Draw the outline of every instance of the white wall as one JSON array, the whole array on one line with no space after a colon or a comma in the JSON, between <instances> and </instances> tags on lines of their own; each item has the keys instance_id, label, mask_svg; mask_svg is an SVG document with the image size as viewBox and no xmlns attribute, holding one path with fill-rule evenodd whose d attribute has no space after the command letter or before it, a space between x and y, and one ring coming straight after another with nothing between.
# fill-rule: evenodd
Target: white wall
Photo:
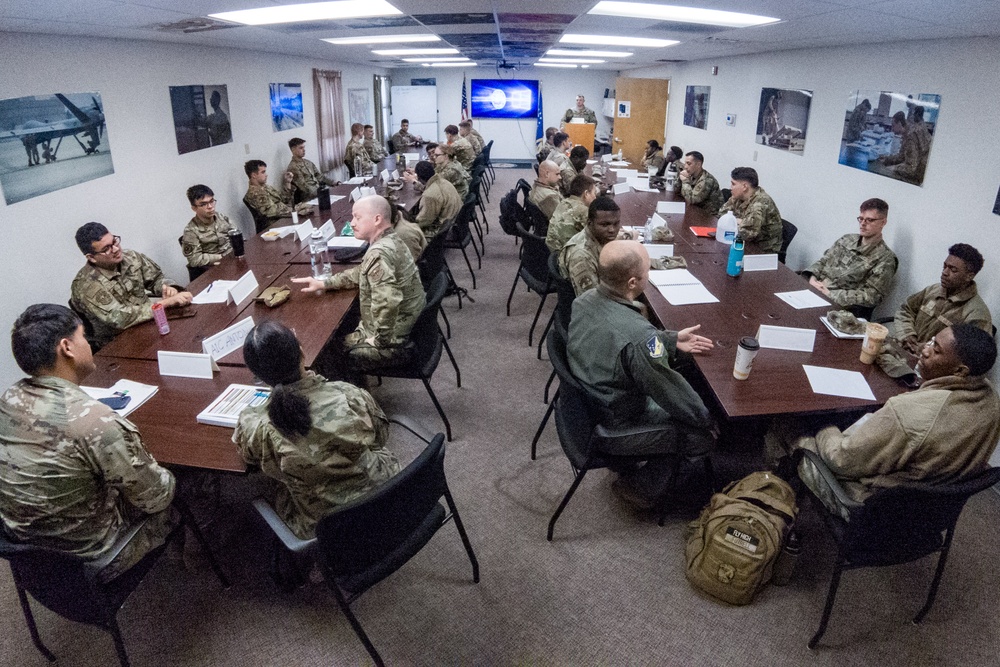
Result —
<instances>
[{"instance_id":1,"label":"white wall","mask_svg":"<svg viewBox=\"0 0 1000 667\"><path fill-rule=\"evenodd\" d=\"M422 68L398 69L391 72L393 86L408 85L413 78L436 78L438 91L438 112L440 139L444 138L443 129L450 124L457 125L461 118L461 101L463 72L468 79L524 79L540 81L545 127L553 126L558 127L560 119L568 107L574 107L577 94L584 94L587 106L598 114L598 131L610 132L611 120L601 115L605 89L614 90L617 73L610 71L531 67L513 73L505 72L498 77L495 69L485 67L463 68ZM473 119L474 127L488 140L494 140L491 157L496 159L531 159L535 154L536 118L519 120L487 120Z\"/></svg>"},{"instance_id":2,"label":"white wall","mask_svg":"<svg viewBox=\"0 0 1000 667\"><path fill-rule=\"evenodd\" d=\"M0 227L3 231L4 247L0 275L4 296L0 306L0 387L6 387L22 375L11 357L7 335L15 318L27 305L40 302L67 303L71 280L84 261L74 242L74 232L83 223L96 220L123 237L123 245L144 252L160 264L167 276L183 284L188 278L177 240L192 213L184 192L191 184L205 183L214 189L220 210L241 224L245 234L252 233L253 223L241 200L248 184L241 165L250 158L267 161L273 185L290 158L286 142L295 135L307 139L309 154L315 159L316 131L311 68L342 70L345 108L348 88L371 88L374 69L326 61L228 49L217 49L135 41L90 39L0 33L0 62L4 62L0 86L0 99L58 92L100 92L116 171L112 175L7 206L0 204ZM227 84L234 143L178 156L168 89L170 85ZM305 127L277 133L272 132L268 83L302 83Z\"/></svg>"},{"instance_id":3,"label":"white wall","mask_svg":"<svg viewBox=\"0 0 1000 667\"><path fill-rule=\"evenodd\" d=\"M695 62L631 71L626 76L670 78L673 103L668 110L667 143L706 154L705 166L727 187L731 168L750 165L758 171L762 186L772 195L784 217L800 229L787 258L792 269L805 268L842 234L855 231L859 203L870 196L884 198L890 205L889 223L884 231L887 242L901 260L893 290L877 314L890 316L906 296L938 280L948 246L963 241L979 248L987 262L976 283L996 322L1000 317L1000 247L995 243L1000 220L992 211L1000 179L1000 139L993 117L1000 100L995 63L1000 62L1000 40L982 38L792 51ZM942 94L941 109L924 182L921 188L837 164L848 92L859 89ZM761 87L798 88L814 91L804 155L798 156L753 143ZM712 86L707 131L683 126L683 97L686 85ZM725 126L726 113L737 114L736 127ZM1000 368L991 373L995 384L1000 380ZM720 67L717 77L710 74L712 64Z\"/></svg>"}]
</instances>

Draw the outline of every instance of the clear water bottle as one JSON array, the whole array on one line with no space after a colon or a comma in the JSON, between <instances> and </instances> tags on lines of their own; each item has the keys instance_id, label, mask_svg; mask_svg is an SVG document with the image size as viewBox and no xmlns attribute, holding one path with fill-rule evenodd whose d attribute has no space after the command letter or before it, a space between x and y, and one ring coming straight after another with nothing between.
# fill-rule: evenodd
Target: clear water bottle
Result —
<instances>
[{"instance_id":1,"label":"clear water bottle","mask_svg":"<svg viewBox=\"0 0 1000 667\"><path fill-rule=\"evenodd\" d=\"M736 236L730 249L727 267L727 275L734 277L739 277L743 270L743 263L745 243L741 233L737 232Z\"/></svg>"},{"instance_id":2,"label":"clear water bottle","mask_svg":"<svg viewBox=\"0 0 1000 667\"><path fill-rule=\"evenodd\" d=\"M323 280L332 274L332 267L327 242L324 237L318 229L314 229L310 238L310 249L312 273L313 277L319 280Z\"/></svg>"},{"instance_id":3,"label":"clear water bottle","mask_svg":"<svg viewBox=\"0 0 1000 667\"><path fill-rule=\"evenodd\" d=\"M354 176L358 177L362 176L362 160L360 156L356 156L354 159Z\"/></svg>"},{"instance_id":4,"label":"clear water bottle","mask_svg":"<svg viewBox=\"0 0 1000 667\"><path fill-rule=\"evenodd\" d=\"M643 243L648 244L652 243L652 234L653 232L652 217L648 217L644 227L643 236Z\"/></svg>"}]
</instances>

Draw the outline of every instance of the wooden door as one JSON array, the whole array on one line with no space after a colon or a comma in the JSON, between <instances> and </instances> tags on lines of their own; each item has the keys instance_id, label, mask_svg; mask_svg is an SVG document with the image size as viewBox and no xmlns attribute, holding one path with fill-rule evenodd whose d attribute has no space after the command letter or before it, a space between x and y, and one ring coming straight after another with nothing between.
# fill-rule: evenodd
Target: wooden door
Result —
<instances>
[{"instance_id":1,"label":"wooden door","mask_svg":"<svg viewBox=\"0 0 1000 667\"><path fill-rule=\"evenodd\" d=\"M670 80L617 77L616 82L616 105L612 138L612 151L616 154L620 148L626 160L640 166L649 140L654 138L662 145L664 141L665 122Z\"/></svg>"}]
</instances>

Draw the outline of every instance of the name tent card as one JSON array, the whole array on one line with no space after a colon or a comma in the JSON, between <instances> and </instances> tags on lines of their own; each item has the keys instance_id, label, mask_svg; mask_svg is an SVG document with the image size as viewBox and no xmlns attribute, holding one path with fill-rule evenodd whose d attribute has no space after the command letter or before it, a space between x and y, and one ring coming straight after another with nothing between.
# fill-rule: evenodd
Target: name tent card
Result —
<instances>
[{"instance_id":1,"label":"name tent card","mask_svg":"<svg viewBox=\"0 0 1000 667\"><path fill-rule=\"evenodd\" d=\"M319 230L325 240L327 240L334 236L336 232L334 224L330 218L320 228Z\"/></svg>"},{"instance_id":2,"label":"name tent card","mask_svg":"<svg viewBox=\"0 0 1000 667\"><path fill-rule=\"evenodd\" d=\"M757 335L758 342L761 348L778 349L791 351L812 352L814 347L816 330L768 325L760 325Z\"/></svg>"},{"instance_id":3,"label":"name tent card","mask_svg":"<svg viewBox=\"0 0 1000 667\"><path fill-rule=\"evenodd\" d=\"M391 174L391 180L395 181L399 179L400 177L398 169L394 169Z\"/></svg>"},{"instance_id":4,"label":"name tent card","mask_svg":"<svg viewBox=\"0 0 1000 667\"><path fill-rule=\"evenodd\" d=\"M647 251L651 259L666 258L673 257L674 245L672 244L647 244L643 246Z\"/></svg>"},{"instance_id":5,"label":"name tent card","mask_svg":"<svg viewBox=\"0 0 1000 667\"><path fill-rule=\"evenodd\" d=\"M383 183L387 182L391 179L391 175L388 169L384 169L381 173L381 178L383 182Z\"/></svg>"},{"instance_id":6,"label":"name tent card","mask_svg":"<svg viewBox=\"0 0 1000 667\"><path fill-rule=\"evenodd\" d=\"M762 271L777 270L778 266L778 258L777 254L765 254L761 255L744 255L743 271Z\"/></svg>"},{"instance_id":7,"label":"name tent card","mask_svg":"<svg viewBox=\"0 0 1000 667\"><path fill-rule=\"evenodd\" d=\"M654 229L662 226L666 226L667 222L664 218L660 216L658 212L654 212L654 213L651 217L650 229Z\"/></svg>"},{"instance_id":8,"label":"name tent card","mask_svg":"<svg viewBox=\"0 0 1000 667\"><path fill-rule=\"evenodd\" d=\"M213 373L219 370L218 366L210 354L171 352L162 350L157 352L159 371L161 375L166 376L185 377L203 379L213 379Z\"/></svg>"},{"instance_id":9,"label":"name tent card","mask_svg":"<svg viewBox=\"0 0 1000 667\"><path fill-rule=\"evenodd\" d=\"M307 220L294 226L295 233L298 241L304 241L308 239L312 232L313 228L311 221Z\"/></svg>"},{"instance_id":10,"label":"name tent card","mask_svg":"<svg viewBox=\"0 0 1000 667\"><path fill-rule=\"evenodd\" d=\"M685 215L686 203L682 201L658 201L656 209L657 213L666 214Z\"/></svg>"},{"instance_id":11,"label":"name tent card","mask_svg":"<svg viewBox=\"0 0 1000 667\"><path fill-rule=\"evenodd\" d=\"M233 285L229 289L229 299L232 304L238 305L255 292L259 285L257 280L251 269L245 274Z\"/></svg>"},{"instance_id":12,"label":"name tent card","mask_svg":"<svg viewBox=\"0 0 1000 667\"><path fill-rule=\"evenodd\" d=\"M375 195L378 193L374 187L360 187L360 196L363 197Z\"/></svg>"},{"instance_id":13,"label":"name tent card","mask_svg":"<svg viewBox=\"0 0 1000 667\"><path fill-rule=\"evenodd\" d=\"M247 336L254 326L254 319L250 316L203 340L203 351L214 360L220 359L243 346Z\"/></svg>"},{"instance_id":14,"label":"name tent card","mask_svg":"<svg viewBox=\"0 0 1000 667\"><path fill-rule=\"evenodd\" d=\"M350 200L355 202L359 200L362 196L361 192L361 188L357 187L350 194Z\"/></svg>"},{"instance_id":15,"label":"name tent card","mask_svg":"<svg viewBox=\"0 0 1000 667\"><path fill-rule=\"evenodd\" d=\"M628 182L614 184L613 189L613 194L617 195L619 194L628 193L630 190L630 186Z\"/></svg>"}]
</instances>

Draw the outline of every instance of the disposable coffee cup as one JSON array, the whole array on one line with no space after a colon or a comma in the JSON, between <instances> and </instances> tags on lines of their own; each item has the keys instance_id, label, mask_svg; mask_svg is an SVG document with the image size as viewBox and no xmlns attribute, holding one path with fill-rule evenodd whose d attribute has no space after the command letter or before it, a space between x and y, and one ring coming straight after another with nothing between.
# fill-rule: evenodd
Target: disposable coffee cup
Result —
<instances>
[{"instance_id":1,"label":"disposable coffee cup","mask_svg":"<svg viewBox=\"0 0 1000 667\"><path fill-rule=\"evenodd\" d=\"M741 338L737 349L733 375L738 380L744 380L748 378L751 370L753 361L759 351L760 347L756 338L748 336Z\"/></svg>"},{"instance_id":2,"label":"disposable coffee cup","mask_svg":"<svg viewBox=\"0 0 1000 667\"><path fill-rule=\"evenodd\" d=\"M884 341L888 333L888 329L884 325L872 322L869 322L866 327L865 336L863 340L860 358L860 362L871 365L879 354Z\"/></svg>"},{"instance_id":3,"label":"disposable coffee cup","mask_svg":"<svg viewBox=\"0 0 1000 667\"><path fill-rule=\"evenodd\" d=\"M241 231L237 230L231 230L228 234L234 257L239 258L243 257L245 253L245 249L244 238Z\"/></svg>"},{"instance_id":4,"label":"disposable coffee cup","mask_svg":"<svg viewBox=\"0 0 1000 667\"><path fill-rule=\"evenodd\" d=\"M170 328L164 307L161 303L156 303L151 306L154 321L161 335L169 334Z\"/></svg>"}]
</instances>

